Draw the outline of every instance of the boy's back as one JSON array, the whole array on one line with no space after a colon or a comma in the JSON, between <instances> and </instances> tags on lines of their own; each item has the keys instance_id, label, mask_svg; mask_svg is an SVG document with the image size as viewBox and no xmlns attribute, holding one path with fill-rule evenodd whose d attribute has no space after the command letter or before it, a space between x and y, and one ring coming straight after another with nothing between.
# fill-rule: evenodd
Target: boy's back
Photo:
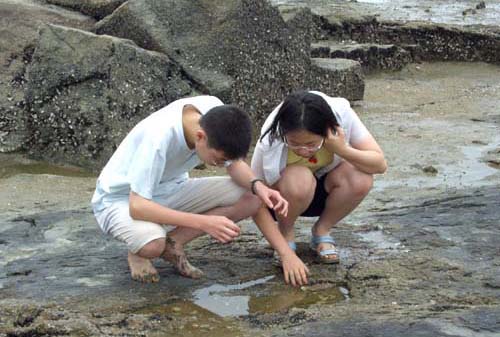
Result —
<instances>
[{"instance_id":1,"label":"boy's back","mask_svg":"<svg viewBox=\"0 0 500 337\"><path fill-rule=\"evenodd\" d=\"M194 105L203 115L212 108L223 104L218 98L211 96L199 96L190 98L186 98L175 101L147 117L134 127L121 143L99 176L95 193L92 200L93 212L99 212L108 205L114 202L128 199L131 190L148 199L154 199L170 193L175 193L182 182L188 178L187 172L200 163L199 159L194 150L188 148L184 135L182 121L182 110L185 105Z\"/></svg>"}]
</instances>

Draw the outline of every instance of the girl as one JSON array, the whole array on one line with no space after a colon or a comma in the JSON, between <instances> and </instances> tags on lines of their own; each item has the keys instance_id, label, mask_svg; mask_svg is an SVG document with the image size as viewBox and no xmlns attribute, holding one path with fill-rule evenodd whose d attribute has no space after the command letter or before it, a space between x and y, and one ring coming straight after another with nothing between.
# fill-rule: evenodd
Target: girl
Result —
<instances>
[{"instance_id":1,"label":"girl","mask_svg":"<svg viewBox=\"0 0 500 337\"><path fill-rule=\"evenodd\" d=\"M320 92L310 91L299 91L289 95L269 116L262 127L261 136L256 146L252 160L252 168L258 177L269 186L279 191L289 203L288 213L284 215L275 213L263 205L253 219L281 260L286 284L290 283L295 286L306 284L308 269L295 253L294 224L298 216L319 217L312 228L311 247L323 263L339 263L339 254L334 240L329 233L335 224L355 209L371 189L373 181L373 174L385 172L387 165L380 147L344 98L332 98Z\"/></svg>"}]
</instances>

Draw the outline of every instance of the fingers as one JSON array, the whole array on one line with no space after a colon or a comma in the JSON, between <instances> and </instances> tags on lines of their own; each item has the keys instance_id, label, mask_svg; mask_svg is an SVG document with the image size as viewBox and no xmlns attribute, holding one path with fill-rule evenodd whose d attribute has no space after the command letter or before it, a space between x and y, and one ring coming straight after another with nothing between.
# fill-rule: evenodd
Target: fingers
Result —
<instances>
[{"instance_id":1,"label":"fingers","mask_svg":"<svg viewBox=\"0 0 500 337\"><path fill-rule=\"evenodd\" d=\"M262 197L262 201L265 203L268 208L273 209L274 209L274 207L273 203L269 197L269 196L266 195Z\"/></svg>"},{"instance_id":2,"label":"fingers","mask_svg":"<svg viewBox=\"0 0 500 337\"><path fill-rule=\"evenodd\" d=\"M283 216L287 216L288 210L288 201L282 197L280 193L276 191L273 190L271 194L270 195L270 199L275 199L275 204L271 203L270 209L271 208L273 209Z\"/></svg>"},{"instance_id":3,"label":"fingers","mask_svg":"<svg viewBox=\"0 0 500 337\"><path fill-rule=\"evenodd\" d=\"M291 266L284 263L283 267L285 283L291 285L295 287L302 286L308 284L308 278L309 270L305 264L301 263L299 265Z\"/></svg>"},{"instance_id":4,"label":"fingers","mask_svg":"<svg viewBox=\"0 0 500 337\"><path fill-rule=\"evenodd\" d=\"M233 222L227 218L222 216L220 217L214 217L212 218L214 222L212 223L211 228L208 232L213 238L222 243L227 243L233 240L240 234L240 228Z\"/></svg>"},{"instance_id":5,"label":"fingers","mask_svg":"<svg viewBox=\"0 0 500 337\"><path fill-rule=\"evenodd\" d=\"M298 270L292 270L288 271L288 270L284 272L285 283L288 284L292 285L294 287L302 286L308 284L307 273L305 269L300 269Z\"/></svg>"},{"instance_id":6,"label":"fingers","mask_svg":"<svg viewBox=\"0 0 500 337\"><path fill-rule=\"evenodd\" d=\"M279 198L274 208L278 213L285 217L287 216L288 212L288 202L283 198Z\"/></svg>"},{"instance_id":7,"label":"fingers","mask_svg":"<svg viewBox=\"0 0 500 337\"><path fill-rule=\"evenodd\" d=\"M340 137L340 138L344 138L345 137L345 133L343 128L340 126L336 126L336 135Z\"/></svg>"}]
</instances>

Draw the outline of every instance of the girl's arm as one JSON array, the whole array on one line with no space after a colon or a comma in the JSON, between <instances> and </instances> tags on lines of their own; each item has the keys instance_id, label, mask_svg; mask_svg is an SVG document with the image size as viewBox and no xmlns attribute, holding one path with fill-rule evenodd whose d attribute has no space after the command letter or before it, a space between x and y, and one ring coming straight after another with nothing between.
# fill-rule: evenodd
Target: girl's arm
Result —
<instances>
[{"instance_id":1,"label":"girl's arm","mask_svg":"<svg viewBox=\"0 0 500 337\"><path fill-rule=\"evenodd\" d=\"M307 276L309 273L307 266L299 259L295 253L289 246L287 242L279 230L277 225L266 206L264 204L256 214L253 219L264 236L274 249L277 251L281 258L285 282L294 286L301 286L308 283Z\"/></svg>"},{"instance_id":2,"label":"girl's arm","mask_svg":"<svg viewBox=\"0 0 500 337\"><path fill-rule=\"evenodd\" d=\"M385 172L387 168L387 164L383 152L378 144L369 132L360 140L354 143L350 146L345 143L345 133L341 127L336 127L336 135L330 130L328 131L328 135L325 140L325 146L329 152L335 153L353 165L361 171L370 174L380 174Z\"/></svg>"}]
</instances>

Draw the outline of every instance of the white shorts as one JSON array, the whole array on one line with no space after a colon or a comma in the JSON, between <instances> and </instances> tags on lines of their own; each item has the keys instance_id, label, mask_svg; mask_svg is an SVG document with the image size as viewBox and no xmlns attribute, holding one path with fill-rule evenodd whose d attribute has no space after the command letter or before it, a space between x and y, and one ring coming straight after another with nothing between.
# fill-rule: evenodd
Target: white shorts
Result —
<instances>
[{"instance_id":1,"label":"white shorts","mask_svg":"<svg viewBox=\"0 0 500 337\"><path fill-rule=\"evenodd\" d=\"M179 190L179 191L158 202L166 207L180 211L191 213L201 214L217 207L230 206L235 204L241 197L245 193L245 189L234 183L230 177L219 177L193 178L187 180ZM126 243L130 252L135 254L145 245L153 240L166 237L166 233L176 227L165 224L160 224L132 219L129 214L129 204L127 199L113 204L102 211L95 214L97 221L103 230L117 239Z\"/></svg>"}]
</instances>

